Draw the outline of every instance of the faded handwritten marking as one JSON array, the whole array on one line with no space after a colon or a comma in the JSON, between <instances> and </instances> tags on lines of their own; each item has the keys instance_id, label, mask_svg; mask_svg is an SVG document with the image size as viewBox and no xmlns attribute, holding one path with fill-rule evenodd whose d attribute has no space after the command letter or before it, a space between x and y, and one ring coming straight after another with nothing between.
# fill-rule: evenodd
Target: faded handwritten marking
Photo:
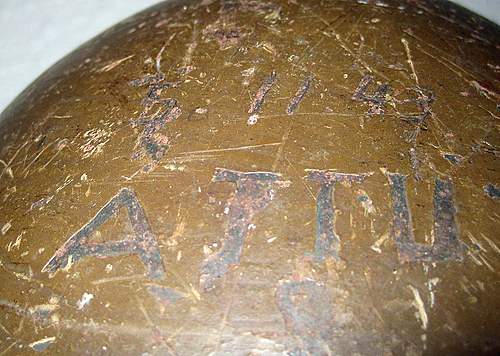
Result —
<instances>
[{"instance_id":1,"label":"faded handwritten marking","mask_svg":"<svg viewBox=\"0 0 500 356\"><path fill-rule=\"evenodd\" d=\"M334 185L338 182L350 185L354 183L361 183L367 177L373 173L357 174L351 174L341 173L331 170L308 170L309 173L306 179L320 183L320 189L317 196L316 213L317 213L316 230L316 236L314 254L314 259L318 262L323 262L326 258L331 257L335 259L339 259L340 240L335 231L334 216Z\"/></svg>"},{"instance_id":2,"label":"faded handwritten marking","mask_svg":"<svg viewBox=\"0 0 500 356\"><path fill-rule=\"evenodd\" d=\"M273 71L270 76L267 76L262 83L255 96L252 102L248 111L249 117L247 122L250 126L256 123L258 119L258 114L264 102L265 97L269 91L275 83L277 79L277 75L275 71Z\"/></svg>"},{"instance_id":3,"label":"faded handwritten marking","mask_svg":"<svg viewBox=\"0 0 500 356\"><path fill-rule=\"evenodd\" d=\"M256 213L265 209L274 197L275 192L273 185L278 184L281 176L278 174L267 172L240 172L219 168L217 168L212 181L219 182L226 181L236 183L236 190L234 195L230 200L228 206L228 214L229 222L224 235L224 241L220 250L214 254L210 255L203 263L200 279L200 288L206 291L215 287L216 280L226 274L230 266L238 264L242 251L245 238L253 217Z\"/></svg>"},{"instance_id":4,"label":"faded handwritten marking","mask_svg":"<svg viewBox=\"0 0 500 356\"><path fill-rule=\"evenodd\" d=\"M456 210L453 201L453 183L448 179L444 179L436 178L435 182L434 199L434 232L435 240L432 246L421 244L416 242L414 237L411 216L411 212L408 206L406 180L406 176L396 173L387 173L391 190L393 214L393 223L392 232L399 254L400 262L425 261L436 262L452 260L462 260L466 247L459 239L455 218Z\"/></svg>"},{"instance_id":5,"label":"faded handwritten marking","mask_svg":"<svg viewBox=\"0 0 500 356\"><path fill-rule=\"evenodd\" d=\"M370 107L367 115L384 115L385 109L384 109L387 103L386 95L390 92L391 88L388 84L382 84L378 86L373 95L367 94L368 86L372 83L374 79L372 75L366 74L361 80L352 97L353 100L368 103Z\"/></svg>"},{"instance_id":6,"label":"faded handwritten marking","mask_svg":"<svg viewBox=\"0 0 500 356\"><path fill-rule=\"evenodd\" d=\"M129 188L122 188L93 218L69 238L55 253L43 268L42 272L54 273L60 269L68 267L85 257L109 257L136 254L146 267L149 277L155 279L162 279L165 275L165 271L157 242L148 222L144 211L134 191ZM117 213L124 205L127 209L128 216L135 234L135 238L99 243L91 243L86 240L103 224Z\"/></svg>"},{"instance_id":7,"label":"faded handwritten marking","mask_svg":"<svg viewBox=\"0 0 500 356\"><path fill-rule=\"evenodd\" d=\"M164 81L166 77L161 68L161 58L166 46L165 44L160 50L156 57L155 68L157 73L148 75L142 78L130 81L129 84L134 87L138 87L147 86L148 92L141 102L143 109L138 119L132 121L133 127L141 125L145 127L142 132L138 137L134 152L132 156L133 159L141 158L147 154L152 161L152 164L145 167L147 171L151 170L162 158L168 149L170 142L169 137L158 132L166 126L166 124L176 120L181 114L181 110L177 104L177 100L170 98L161 99L162 90L176 87L181 83ZM160 108L152 115L149 114L156 105Z\"/></svg>"},{"instance_id":8,"label":"faded handwritten marking","mask_svg":"<svg viewBox=\"0 0 500 356\"><path fill-rule=\"evenodd\" d=\"M291 100L286 110L287 114L290 115L294 113L295 112L309 90L313 79L312 75L311 75L306 78L298 89L294 96Z\"/></svg>"}]
</instances>

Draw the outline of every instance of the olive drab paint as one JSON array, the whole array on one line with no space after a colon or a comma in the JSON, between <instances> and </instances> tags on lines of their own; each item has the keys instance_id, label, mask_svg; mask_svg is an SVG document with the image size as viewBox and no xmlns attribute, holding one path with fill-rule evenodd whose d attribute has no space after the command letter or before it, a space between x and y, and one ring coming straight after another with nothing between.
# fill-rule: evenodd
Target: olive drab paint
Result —
<instances>
[{"instance_id":1,"label":"olive drab paint","mask_svg":"<svg viewBox=\"0 0 500 356\"><path fill-rule=\"evenodd\" d=\"M179 0L162 3L120 23L64 58L28 88L0 117L0 354L22 354L44 350L48 354L217 355L374 355L498 354L500 344L498 331L500 247L499 233L498 112L499 28L447 2L426 0L328 1Z\"/></svg>"}]
</instances>

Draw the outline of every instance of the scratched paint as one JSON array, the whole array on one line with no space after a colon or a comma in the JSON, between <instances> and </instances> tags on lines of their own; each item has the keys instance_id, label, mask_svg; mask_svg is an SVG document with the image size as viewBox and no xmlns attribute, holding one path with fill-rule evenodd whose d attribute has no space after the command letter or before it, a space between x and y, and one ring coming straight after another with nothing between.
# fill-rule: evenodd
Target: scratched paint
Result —
<instances>
[{"instance_id":1,"label":"scratched paint","mask_svg":"<svg viewBox=\"0 0 500 356\"><path fill-rule=\"evenodd\" d=\"M254 215L259 212L265 209L274 198L276 185L272 183L277 183L281 176L278 174L267 172L240 172L219 168L215 172L213 179L214 182L232 182L236 184L236 190L233 197L229 200L228 207L228 226L225 231L224 238L221 249L204 260L201 268L200 285L201 289L206 291L215 287L216 280L224 276L228 271L231 266L239 264L244 242Z\"/></svg>"},{"instance_id":2,"label":"scratched paint","mask_svg":"<svg viewBox=\"0 0 500 356\"><path fill-rule=\"evenodd\" d=\"M220 11L221 13L225 13L229 12L234 11L241 7L241 3L240 0L221 0L220 3Z\"/></svg>"},{"instance_id":3,"label":"scratched paint","mask_svg":"<svg viewBox=\"0 0 500 356\"><path fill-rule=\"evenodd\" d=\"M418 112L414 114L402 114L401 119L409 123L416 125L417 130L415 132L412 137L411 135L408 141L415 141L422 128L425 128L426 121L432 116L432 110L431 105L436 99L435 94L430 89L424 88L417 86L409 89L409 91L415 95L415 97L401 100L397 103L404 104L414 104L418 107Z\"/></svg>"},{"instance_id":4,"label":"scratched paint","mask_svg":"<svg viewBox=\"0 0 500 356\"><path fill-rule=\"evenodd\" d=\"M249 12L253 12L259 15L268 15L273 13L280 9L280 5L273 2L262 1L230 0L220 0L220 12L222 15L229 14Z\"/></svg>"},{"instance_id":5,"label":"scratched paint","mask_svg":"<svg viewBox=\"0 0 500 356\"><path fill-rule=\"evenodd\" d=\"M161 72L155 74L151 75L147 75L143 78L132 80L128 83L133 87L139 87L146 86L148 90L146 96L141 100L141 104L144 106L144 110L141 116L145 116L148 111L152 108L155 103L161 102L161 94L164 89L176 88L180 84L177 82L171 82L165 81L165 75Z\"/></svg>"},{"instance_id":6,"label":"scratched paint","mask_svg":"<svg viewBox=\"0 0 500 356\"><path fill-rule=\"evenodd\" d=\"M453 200L453 183L448 179L444 179L436 178L435 182L434 197L434 232L435 240L432 246L417 243L414 237L412 223L411 212L408 206L406 180L406 176L396 173L387 173L391 190L393 217L392 233L398 249L400 261L405 262L422 261L437 262L453 260L462 260L465 250L465 246L459 238L455 215L456 211Z\"/></svg>"},{"instance_id":7,"label":"scratched paint","mask_svg":"<svg viewBox=\"0 0 500 356\"><path fill-rule=\"evenodd\" d=\"M165 275L165 271L157 242L141 205L134 191L129 188L122 188L93 218L69 238L53 255L43 268L42 272L54 273L61 269L68 268L82 259L88 257L110 257L126 255L137 255L145 266L149 277L153 279L162 279ZM102 225L116 214L121 207L125 207L135 235L133 238L100 243L93 243L86 240Z\"/></svg>"},{"instance_id":8,"label":"scratched paint","mask_svg":"<svg viewBox=\"0 0 500 356\"><path fill-rule=\"evenodd\" d=\"M335 230L334 195L334 186L337 182L350 185L363 182L365 178L372 173L358 174L352 174L342 173L332 170L309 170L308 180L320 183L320 189L316 198L316 235L314 251L314 259L318 262L322 262L327 258L339 259L340 243L340 239Z\"/></svg>"},{"instance_id":9,"label":"scratched paint","mask_svg":"<svg viewBox=\"0 0 500 356\"><path fill-rule=\"evenodd\" d=\"M412 76L416 82L416 86L408 88L404 91L411 93L411 98L398 99L395 95L392 95L392 88L387 84L382 84L378 85L373 94L367 94L368 87L373 83L374 79L373 75L367 74L363 76L353 94L351 99L368 104L369 108L366 115L384 115L387 104L394 108L396 113L402 121L408 123L413 126L409 133L406 134L405 140L411 144L408 153L410 164L414 173L414 177L418 181L422 180L420 170L421 161L419 154L417 143L420 132L428 129L428 121L433 115L431 106L436 98L433 91L429 89L421 87L418 81L410 54L408 53L409 62L413 73ZM416 105L418 112L399 112L398 106ZM460 163L451 161L451 156L443 157L453 163ZM403 42L406 46L408 52L409 50L407 41L403 39Z\"/></svg>"},{"instance_id":10,"label":"scratched paint","mask_svg":"<svg viewBox=\"0 0 500 356\"><path fill-rule=\"evenodd\" d=\"M59 309L59 305L55 304L42 304L36 305L29 307L22 306L14 302L2 299L0 299L0 307L11 310L17 315L24 317L30 318L35 322L43 323L47 323L50 321L50 317Z\"/></svg>"},{"instance_id":11,"label":"scratched paint","mask_svg":"<svg viewBox=\"0 0 500 356\"><path fill-rule=\"evenodd\" d=\"M42 352L46 350L56 339L55 337L48 337L40 340L35 341L29 344L28 346L32 348L34 351L38 352Z\"/></svg>"},{"instance_id":12,"label":"scratched paint","mask_svg":"<svg viewBox=\"0 0 500 356\"><path fill-rule=\"evenodd\" d=\"M225 28L218 23L207 26L203 31L203 35L210 39L216 40L221 50L225 50L234 46L238 45L241 39L244 35L239 28Z\"/></svg>"},{"instance_id":13,"label":"scratched paint","mask_svg":"<svg viewBox=\"0 0 500 356\"><path fill-rule=\"evenodd\" d=\"M496 270L499 264L496 199L486 185L498 186L496 163L498 155L498 67L495 31L477 19L464 16L457 7L437 13L434 8L450 2L423 0L366 1L366 6L353 1L237 1L204 0L191 2L167 2L126 21L63 61L40 80L1 117L0 178L0 227L5 226L0 252L0 332L7 342L0 344L0 354L33 352L28 343L53 336L57 338L45 353L136 354L320 354L342 355L493 354L500 346L496 314L499 304ZM136 191L157 239L166 268L166 279L152 282L138 254L102 259L95 255L61 262L66 271L51 278L39 270L76 230L88 222L125 183ZM391 183L378 171L385 168L408 176L407 204L416 242L423 242L416 234L433 229L432 197L436 177L453 179L457 234L470 246L462 262L400 264L392 228ZM238 263L228 265L222 277L214 277L215 290L206 294L199 287L203 259L219 253L230 227L229 205L236 195L237 183L210 183L215 167L232 167L244 171L275 171L276 164L293 185L254 214L246 230ZM300 178L306 167L354 173L376 171L376 176L350 186L339 181L321 195L322 183ZM82 243L99 243L134 237L123 205L117 218L111 217ZM340 239L337 262L325 247L323 264L313 262L318 219ZM263 80L275 70L278 77L257 113L259 124L249 128L247 112ZM352 101L351 96L365 74L374 77L364 92L369 101ZM78 311L77 301L86 293L96 295L88 306ZM163 45L162 68L159 76L154 56ZM309 74L315 76L306 94L301 90ZM290 288L277 286L282 276L289 276ZM452 225L434 218L446 235ZM435 202L443 212L448 192ZM145 165L158 169L143 175ZM130 235L122 235L123 218ZM214 37L204 32L213 23ZM129 86L128 79L141 79Z\"/></svg>"}]
</instances>

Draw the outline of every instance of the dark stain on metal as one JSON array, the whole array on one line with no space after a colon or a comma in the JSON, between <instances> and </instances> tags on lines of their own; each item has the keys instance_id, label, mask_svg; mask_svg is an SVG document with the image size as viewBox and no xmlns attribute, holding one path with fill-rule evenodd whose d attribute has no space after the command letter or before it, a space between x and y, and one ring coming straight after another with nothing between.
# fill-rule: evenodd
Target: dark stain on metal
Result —
<instances>
[{"instance_id":1,"label":"dark stain on metal","mask_svg":"<svg viewBox=\"0 0 500 356\"><path fill-rule=\"evenodd\" d=\"M294 113L309 90L312 82L313 78L310 74L303 82L296 92L294 96L291 100L286 110L287 114L290 115Z\"/></svg>"},{"instance_id":2,"label":"dark stain on metal","mask_svg":"<svg viewBox=\"0 0 500 356\"><path fill-rule=\"evenodd\" d=\"M227 213L229 221L228 225L225 231L224 238L221 249L204 260L201 267L200 286L202 290L206 291L215 287L215 281L227 273L230 266L239 264L240 258L247 233L253 217L256 213L265 209L273 198L275 193L273 185L281 176L275 173L263 172L240 172L219 168L217 168L213 178L213 182L232 182L236 183L236 190L234 196L229 200Z\"/></svg>"},{"instance_id":3,"label":"dark stain on metal","mask_svg":"<svg viewBox=\"0 0 500 356\"><path fill-rule=\"evenodd\" d=\"M129 188L122 188L93 218L68 239L56 252L43 268L42 272L53 273L60 269L70 266L85 257L108 257L137 254L146 267L148 276L153 279L162 279L165 275L165 271L157 242L149 224L144 211L134 191ZM134 238L100 243L91 243L86 240L103 224L116 214L125 205L135 236Z\"/></svg>"},{"instance_id":4,"label":"dark stain on metal","mask_svg":"<svg viewBox=\"0 0 500 356\"><path fill-rule=\"evenodd\" d=\"M351 174L341 173L331 170L310 170L306 179L320 183L320 188L316 200L316 212L317 216L316 225L316 236L314 252L314 258L316 262L323 262L326 258L330 257L336 260L339 260L340 240L335 231L334 196L334 185L338 182L349 185L356 183L360 183L368 176L372 173L360 174Z\"/></svg>"},{"instance_id":5,"label":"dark stain on metal","mask_svg":"<svg viewBox=\"0 0 500 356\"><path fill-rule=\"evenodd\" d=\"M299 281L291 280L280 281L277 290L276 297L278 306L283 317L288 331L297 336L302 340L303 347L298 347L293 351L292 355L324 355L331 354L328 345L325 341L331 339L333 317L331 310L329 293L323 284L310 279L304 279Z\"/></svg>"},{"instance_id":6,"label":"dark stain on metal","mask_svg":"<svg viewBox=\"0 0 500 356\"><path fill-rule=\"evenodd\" d=\"M172 304L186 297L186 295L171 288L158 285L154 284L149 284L146 288L149 293L159 302L165 305Z\"/></svg>"},{"instance_id":7,"label":"dark stain on metal","mask_svg":"<svg viewBox=\"0 0 500 356\"><path fill-rule=\"evenodd\" d=\"M436 178L435 182L434 197L434 232L435 240L432 246L415 242L412 224L411 212L408 206L406 180L406 176L396 173L387 173L391 189L393 216L392 234L399 252L399 257L401 262L425 261L432 262L437 262L453 260L462 260L466 247L459 239L455 217L456 211L453 200L453 183L448 179L444 179Z\"/></svg>"},{"instance_id":8,"label":"dark stain on metal","mask_svg":"<svg viewBox=\"0 0 500 356\"><path fill-rule=\"evenodd\" d=\"M499 199L500 197L500 187L492 184L490 183L486 184L483 189L487 196L493 199Z\"/></svg>"},{"instance_id":9,"label":"dark stain on metal","mask_svg":"<svg viewBox=\"0 0 500 356\"><path fill-rule=\"evenodd\" d=\"M354 93L352 97L353 100L368 103L370 108L367 114L370 115L384 115L385 109L384 109L387 103L387 96L391 90L390 86L387 84L380 84L372 95L367 94L368 87L373 81L374 77L368 74L363 76Z\"/></svg>"}]
</instances>

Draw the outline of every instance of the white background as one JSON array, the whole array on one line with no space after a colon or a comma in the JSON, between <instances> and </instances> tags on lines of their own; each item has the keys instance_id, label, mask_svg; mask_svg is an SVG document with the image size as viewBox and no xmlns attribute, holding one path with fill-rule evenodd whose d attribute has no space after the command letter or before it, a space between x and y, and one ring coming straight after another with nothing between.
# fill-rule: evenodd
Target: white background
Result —
<instances>
[{"instance_id":1,"label":"white background","mask_svg":"<svg viewBox=\"0 0 500 356\"><path fill-rule=\"evenodd\" d=\"M123 19L147 7L162 1L159 0L0 0L0 112L28 85L46 69L69 52L109 27ZM457 3L470 8L500 24L500 0L452 0Z\"/></svg>"}]
</instances>

